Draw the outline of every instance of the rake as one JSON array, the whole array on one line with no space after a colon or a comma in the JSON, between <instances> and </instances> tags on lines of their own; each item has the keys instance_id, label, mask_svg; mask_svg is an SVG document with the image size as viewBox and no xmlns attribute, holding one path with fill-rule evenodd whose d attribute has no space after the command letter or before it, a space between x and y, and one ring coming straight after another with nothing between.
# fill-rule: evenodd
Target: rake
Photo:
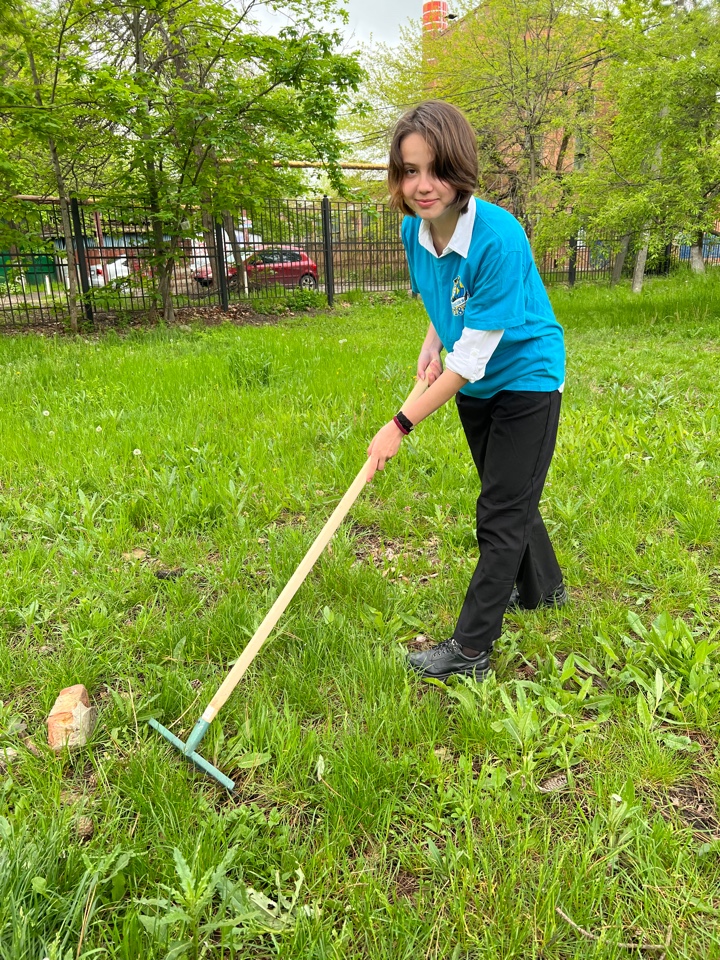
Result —
<instances>
[{"instance_id":1,"label":"rake","mask_svg":"<svg viewBox=\"0 0 720 960\"><path fill-rule=\"evenodd\" d=\"M366 484L369 463L369 459L360 471L276 600L242 653L220 686L185 742L153 718L149 720L149 724L201 770L211 776L230 791L234 790L234 782L196 751L206 734L209 727L253 661L292 599ZM418 398L426 390L427 380L418 380L402 407Z\"/></svg>"}]
</instances>

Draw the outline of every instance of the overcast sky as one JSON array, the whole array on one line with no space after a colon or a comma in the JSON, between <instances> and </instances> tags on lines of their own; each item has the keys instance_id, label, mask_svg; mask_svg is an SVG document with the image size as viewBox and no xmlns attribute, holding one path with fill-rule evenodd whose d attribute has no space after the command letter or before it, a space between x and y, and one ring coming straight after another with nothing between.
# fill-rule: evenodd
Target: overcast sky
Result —
<instances>
[{"instance_id":1,"label":"overcast sky","mask_svg":"<svg viewBox=\"0 0 720 960\"><path fill-rule=\"evenodd\" d=\"M372 40L393 44L399 40L399 27L410 18L419 20L422 14L422 0L346 0L349 17L345 32L350 41L368 43ZM281 15L271 16L263 5L254 9L254 15L269 29L277 28L287 22Z\"/></svg>"},{"instance_id":2,"label":"overcast sky","mask_svg":"<svg viewBox=\"0 0 720 960\"><path fill-rule=\"evenodd\" d=\"M348 8L350 17L348 31L354 34L357 39L363 42L369 42L371 34L375 40L393 44L399 40L399 26L410 18L419 19L422 14L422 0L349 0Z\"/></svg>"}]
</instances>

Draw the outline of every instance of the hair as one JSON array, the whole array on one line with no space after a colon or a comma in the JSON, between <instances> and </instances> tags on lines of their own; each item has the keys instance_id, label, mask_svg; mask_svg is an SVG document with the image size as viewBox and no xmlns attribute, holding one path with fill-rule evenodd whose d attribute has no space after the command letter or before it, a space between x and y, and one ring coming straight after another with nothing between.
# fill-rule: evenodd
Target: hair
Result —
<instances>
[{"instance_id":1,"label":"hair","mask_svg":"<svg viewBox=\"0 0 720 960\"><path fill-rule=\"evenodd\" d=\"M402 187L405 171L401 151L402 142L409 134L416 133L422 137L432 153L434 175L457 191L457 195L450 207L464 214L478 182L478 167L476 135L466 116L457 108L450 104L439 100L429 100L406 112L397 122L393 134L389 158L387 179L392 206L409 216L415 216L414 212L407 204L403 196Z\"/></svg>"}]
</instances>

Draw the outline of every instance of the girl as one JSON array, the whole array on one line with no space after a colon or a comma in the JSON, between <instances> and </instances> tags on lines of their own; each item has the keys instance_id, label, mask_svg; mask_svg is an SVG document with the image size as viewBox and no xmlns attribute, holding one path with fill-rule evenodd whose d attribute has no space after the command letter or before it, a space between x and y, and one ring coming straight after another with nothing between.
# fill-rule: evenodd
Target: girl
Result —
<instances>
[{"instance_id":1,"label":"girl","mask_svg":"<svg viewBox=\"0 0 720 960\"><path fill-rule=\"evenodd\" d=\"M454 397L481 484L476 523L480 558L473 575L452 638L409 657L410 666L422 676L440 679L464 673L485 677L493 644L500 635L505 609L563 605L567 599L562 574L537 507L555 446L564 376L563 330L555 319L522 227L509 212L472 196L478 179L476 138L471 126L459 109L440 101L428 101L405 113L394 130L387 177L393 205L405 213L402 231L413 291L420 294L431 321L418 358L417 374L430 385L421 397L404 408L375 435L367 451L371 461L369 478L399 451L403 438L421 421ZM440 351L447 350L444 370Z\"/></svg>"}]
</instances>

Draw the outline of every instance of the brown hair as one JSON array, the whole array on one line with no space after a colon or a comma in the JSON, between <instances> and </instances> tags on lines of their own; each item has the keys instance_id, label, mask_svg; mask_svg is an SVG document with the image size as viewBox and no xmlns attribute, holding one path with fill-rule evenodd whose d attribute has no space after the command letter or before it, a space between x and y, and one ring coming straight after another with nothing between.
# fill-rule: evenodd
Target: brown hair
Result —
<instances>
[{"instance_id":1,"label":"brown hair","mask_svg":"<svg viewBox=\"0 0 720 960\"><path fill-rule=\"evenodd\" d=\"M433 156L433 172L436 177L455 189L458 193L451 207L462 213L467 212L469 201L477 185L478 173L477 144L475 132L464 114L451 104L437 100L430 100L422 103L405 113L395 125L390 152L387 178L392 206L409 216L415 216L414 212L407 204L401 191L405 172L401 151L402 142L408 134L417 133L425 140Z\"/></svg>"}]
</instances>

